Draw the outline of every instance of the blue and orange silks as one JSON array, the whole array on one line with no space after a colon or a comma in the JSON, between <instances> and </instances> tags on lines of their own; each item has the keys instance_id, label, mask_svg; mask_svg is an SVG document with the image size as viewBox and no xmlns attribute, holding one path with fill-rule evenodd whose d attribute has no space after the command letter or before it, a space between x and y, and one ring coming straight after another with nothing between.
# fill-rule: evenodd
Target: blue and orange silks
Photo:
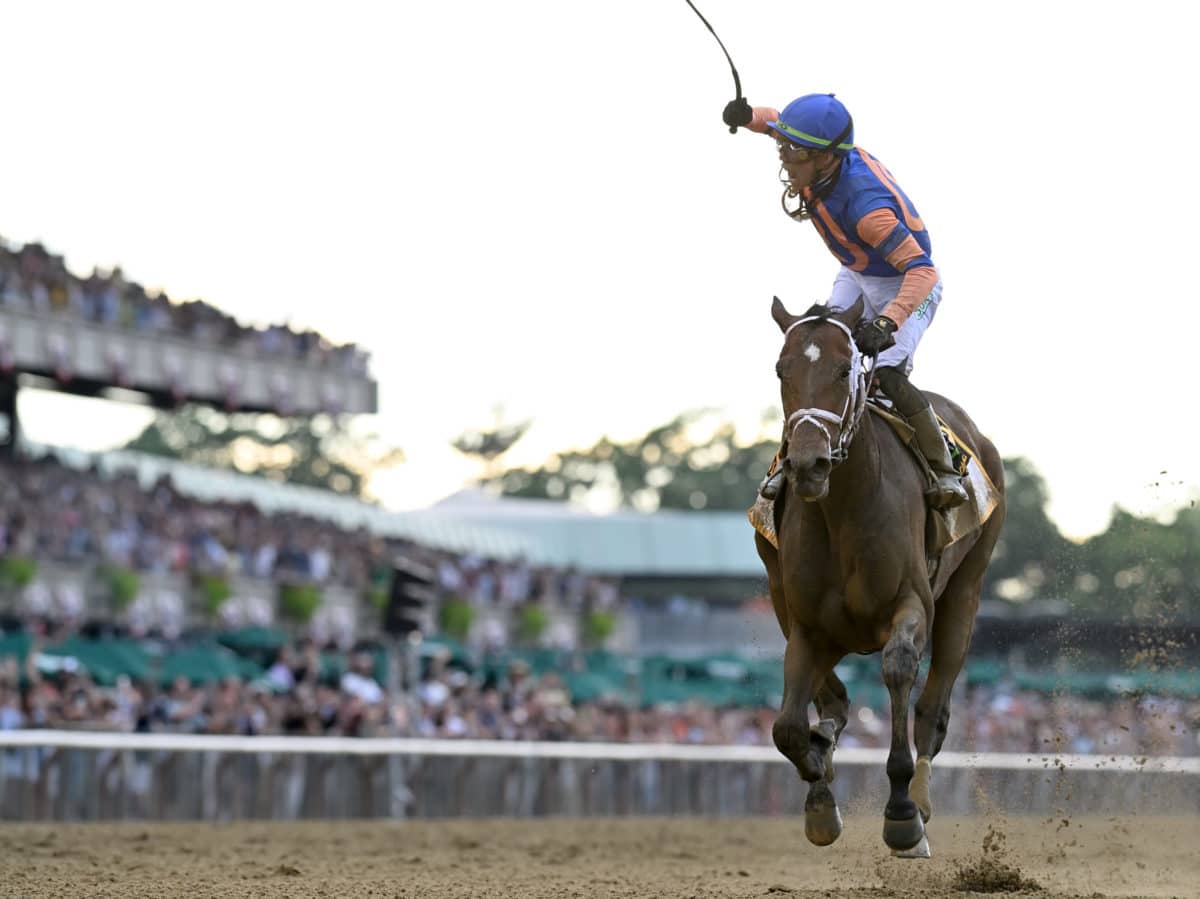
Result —
<instances>
[{"instance_id":1,"label":"blue and orange silks","mask_svg":"<svg viewBox=\"0 0 1200 899\"><path fill-rule=\"evenodd\" d=\"M813 212L811 220L832 254L848 269L867 275L887 277L901 274L905 276L901 290L884 314L901 326L938 282L938 274L931 258L931 241L927 230L915 207L888 170L876 159L860 147L855 147L845 156L836 185L822 198L805 191L805 200Z\"/></svg>"}]
</instances>

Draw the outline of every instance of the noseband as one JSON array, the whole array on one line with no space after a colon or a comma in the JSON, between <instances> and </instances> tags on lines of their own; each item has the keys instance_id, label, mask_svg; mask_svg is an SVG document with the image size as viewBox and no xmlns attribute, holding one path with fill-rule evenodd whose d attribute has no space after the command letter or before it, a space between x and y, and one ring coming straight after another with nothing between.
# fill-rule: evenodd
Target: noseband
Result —
<instances>
[{"instance_id":1,"label":"noseband","mask_svg":"<svg viewBox=\"0 0 1200 899\"><path fill-rule=\"evenodd\" d=\"M849 389L845 404L840 414L819 408L803 408L795 410L788 416L785 426L785 443L789 441L800 426L807 423L818 427L825 437L829 450L831 462L837 464L844 460L848 454L850 445L865 408L868 389L867 378L873 370L864 366L864 355L858 350L849 327L837 319L820 316L808 316L795 321L785 332L785 342L793 329L799 325L815 321L835 325L844 333L849 343L851 354L851 369L849 377ZM838 438L835 444L828 422L840 426Z\"/></svg>"}]
</instances>

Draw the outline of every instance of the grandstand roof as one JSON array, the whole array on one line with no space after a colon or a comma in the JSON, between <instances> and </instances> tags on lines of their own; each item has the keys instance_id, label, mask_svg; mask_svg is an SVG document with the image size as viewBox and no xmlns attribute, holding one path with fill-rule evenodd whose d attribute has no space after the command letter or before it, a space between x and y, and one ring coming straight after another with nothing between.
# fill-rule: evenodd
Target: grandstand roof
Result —
<instances>
[{"instance_id":1,"label":"grandstand roof","mask_svg":"<svg viewBox=\"0 0 1200 899\"><path fill-rule=\"evenodd\" d=\"M663 511L648 514L626 511L600 515L557 501L494 496L476 487L455 493L427 510L428 516L487 526L522 535L536 543L546 560L598 573L651 576L763 576L763 568L755 550L752 530L744 513Z\"/></svg>"}]
</instances>

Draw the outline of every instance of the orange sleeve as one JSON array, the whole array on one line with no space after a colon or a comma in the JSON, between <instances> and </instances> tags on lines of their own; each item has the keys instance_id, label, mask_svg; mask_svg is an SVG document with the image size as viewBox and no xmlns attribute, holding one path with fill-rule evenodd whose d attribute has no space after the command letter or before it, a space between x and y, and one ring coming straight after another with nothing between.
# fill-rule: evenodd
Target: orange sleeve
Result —
<instances>
[{"instance_id":1,"label":"orange sleeve","mask_svg":"<svg viewBox=\"0 0 1200 899\"><path fill-rule=\"evenodd\" d=\"M780 114L775 109L768 107L753 107L753 119L746 127L750 130L757 133L766 134L771 132L767 126L767 122L774 122L778 120Z\"/></svg>"},{"instance_id":2,"label":"orange sleeve","mask_svg":"<svg viewBox=\"0 0 1200 899\"><path fill-rule=\"evenodd\" d=\"M914 268L905 273L900 289L892 303L882 313L900 327L931 293L938 283L938 274L935 268L923 266L918 268Z\"/></svg>"},{"instance_id":3,"label":"orange sleeve","mask_svg":"<svg viewBox=\"0 0 1200 899\"><path fill-rule=\"evenodd\" d=\"M914 237L901 225L894 212L884 208L870 211L858 222L857 231L860 238L876 250L887 244L889 250L885 256L886 261L904 276L896 297L884 311L884 315L896 323L898 329L932 291L938 282L938 273Z\"/></svg>"}]
</instances>

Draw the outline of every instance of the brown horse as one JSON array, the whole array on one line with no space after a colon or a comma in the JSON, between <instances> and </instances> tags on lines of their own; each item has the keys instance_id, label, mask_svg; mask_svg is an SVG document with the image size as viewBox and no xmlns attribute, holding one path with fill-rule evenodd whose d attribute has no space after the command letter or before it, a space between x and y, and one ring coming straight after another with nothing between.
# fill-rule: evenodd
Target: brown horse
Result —
<instances>
[{"instance_id":1,"label":"brown horse","mask_svg":"<svg viewBox=\"0 0 1200 899\"><path fill-rule=\"evenodd\" d=\"M850 335L862 315L862 299L846 312L832 313L820 305L794 317L776 297L771 314L786 336L777 366L787 424L781 459L787 478L775 510L778 549L758 533L756 546L767 571L770 596L786 641L782 708L773 728L774 743L810 785L805 806L807 839L820 846L832 843L841 832L841 818L831 789L833 752L848 715L848 694L833 668L846 654L881 652L882 677L891 698L891 743L886 769L890 783L883 837L893 852L928 855L924 823L932 814L929 792L930 764L941 748L947 730L951 690L964 661L973 630L982 580L1004 518L1003 496L984 525L946 548L931 584L925 544L927 510L924 477L910 450L879 416L864 413L870 375ZM998 453L958 405L929 393L934 408L971 451L1002 493L1002 465ZM920 659L928 644L931 654L928 679L916 705L914 737L919 761L914 765L908 734L909 702ZM810 729L808 705L814 702L820 723Z\"/></svg>"}]
</instances>

